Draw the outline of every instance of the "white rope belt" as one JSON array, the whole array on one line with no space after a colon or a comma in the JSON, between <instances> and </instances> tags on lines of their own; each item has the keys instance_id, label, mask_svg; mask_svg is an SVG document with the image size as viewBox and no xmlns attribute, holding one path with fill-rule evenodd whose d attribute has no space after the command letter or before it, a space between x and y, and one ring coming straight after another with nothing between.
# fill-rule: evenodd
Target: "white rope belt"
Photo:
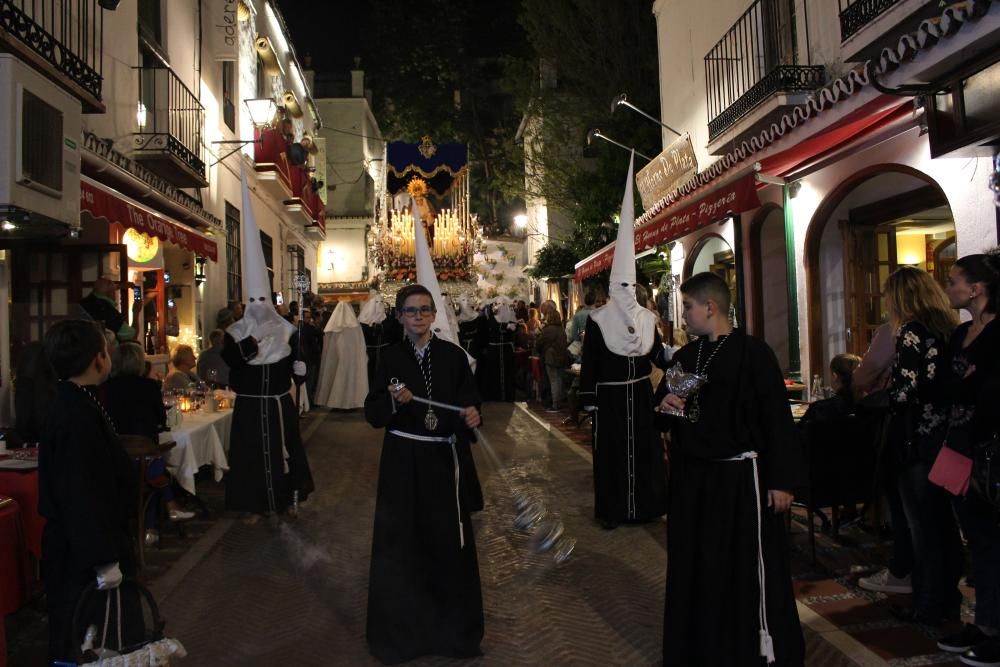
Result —
<instances>
[{"instance_id":1,"label":"white rope belt","mask_svg":"<svg viewBox=\"0 0 1000 667\"><path fill-rule=\"evenodd\" d=\"M450 443L453 460L454 470L456 508L458 519L458 526L460 542L460 549L464 548L465 544L464 539L464 528L462 520L460 498L460 469L456 446L456 437L453 435L448 437L419 435L393 429L387 431L394 435L404 438L420 442L431 443Z\"/></svg>"},{"instance_id":2,"label":"white rope belt","mask_svg":"<svg viewBox=\"0 0 1000 667\"><path fill-rule=\"evenodd\" d=\"M385 347L391 345L388 343L383 343L385 344L370 345L366 345L366 347L371 348L378 348Z\"/></svg>"},{"instance_id":3,"label":"white rope belt","mask_svg":"<svg viewBox=\"0 0 1000 667\"><path fill-rule=\"evenodd\" d=\"M759 620L759 654L767 659L768 664L775 662L775 658L772 638L769 632L767 616L764 561L763 557L762 528L763 513L760 492L760 480L758 462L758 453L754 451L747 451L733 457L712 460L719 462L735 462L747 460L752 462L757 518L757 562L758 578L760 593L758 610Z\"/></svg>"},{"instance_id":4,"label":"white rope belt","mask_svg":"<svg viewBox=\"0 0 1000 667\"><path fill-rule=\"evenodd\" d=\"M283 408L281 400L283 397L292 395L290 390L280 394L270 395L256 395L237 393L237 397L260 399L274 399L277 405L279 417L282 450L283 470L284 474L288 474L290 470L288 462L289 454L286 446L284 422L283 417Z\"/></svg>"},{"instance_id":5,"label":"white rope belt","mask_svg":"<svg viewBox=\"0 0 1000 667\"><path fill-rule=\"evenodd\" d=\"M489 345L494 346L504 346L508 345L513 346L513 342L490 342Z\"/></svg>"},{"instance_id":6,"label":"white rope belt","mask_svg":"<svg viewBox=\"0 0 1000 667\"><path fill-rule=\"evenodd\" d=\"M634 384L644 381L649 381L649 377L647 376L624 381L611 381L597 382L595 387L608 386L622 386ZM592 392L580 392L583 393L594 393Z\"/></svg>"}]
</instances>

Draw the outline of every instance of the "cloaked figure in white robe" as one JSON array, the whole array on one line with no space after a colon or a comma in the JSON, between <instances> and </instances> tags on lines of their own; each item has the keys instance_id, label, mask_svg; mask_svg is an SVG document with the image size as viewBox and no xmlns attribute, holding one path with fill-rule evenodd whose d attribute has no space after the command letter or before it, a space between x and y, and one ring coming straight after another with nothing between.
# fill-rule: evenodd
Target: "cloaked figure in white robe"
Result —
<instances>
[{"instance_id":1,"label":"cloaked figure in white robe","mask_svg":"<svg viewBox=\"0 0 1000 667\"><path fill-rule=\"evenodd\" d=\"M367 356L364 337L361 326L350 305L345 302L340 302L335 309L324 330L324 342L318 383L315 400L316 405L342 409L350 409L363 407L368 391Z\"/></svg>"}]
</instances>

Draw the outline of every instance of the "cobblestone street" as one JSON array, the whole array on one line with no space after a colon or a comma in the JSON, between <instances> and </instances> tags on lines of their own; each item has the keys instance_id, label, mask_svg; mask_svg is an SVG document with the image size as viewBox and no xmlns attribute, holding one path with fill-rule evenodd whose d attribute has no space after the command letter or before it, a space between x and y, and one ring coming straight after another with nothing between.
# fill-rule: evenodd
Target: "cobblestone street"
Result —
<instances>
[{"instance_id":1,"label":"cobblestone street","mask_svg":"<svg viewBox=\"0 0 1000 667\"><path fill-rule=\"evenodd\" d=\"M182 640L191 655L184 664L243 665L375 664L367 653L364 636L369 550L381 433L370 428L358 413L337 412L312 416L304 425L309 455L318 488L294 523L246 525L230 519L222 520L174 567L151 583L172 635ZM495 665L648 665L660 662L665 566L663 523L604 531L591 518L591 465L588 453L517 405L486 405L484 432L507 471L546 492L547 507L563 516L568 533L579 541L572 561L554 569L549 559L528 554L527 537L510 528L513 515L508 488L480 451L476 457L488 507L475 518L486 618L485 656L472 664ZM816 632L806 629L810 665L857 665ZM452 664L445 659L425 659L418 664Z\"/></svg>"}]
</instances>

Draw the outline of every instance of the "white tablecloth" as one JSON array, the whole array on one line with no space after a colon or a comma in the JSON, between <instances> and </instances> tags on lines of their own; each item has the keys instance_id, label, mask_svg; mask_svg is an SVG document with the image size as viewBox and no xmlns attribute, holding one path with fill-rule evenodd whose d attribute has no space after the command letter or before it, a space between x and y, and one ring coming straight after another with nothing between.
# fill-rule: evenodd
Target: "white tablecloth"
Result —
<instances>
[{"instance_id":1,"label":"white tablecloth","mask_svg":"<svg viewBox=\"0 0 1000 667\"><path fill-rule=\"evenodd\" d=\"M213 413L190 413L183 415L182 423L172 431L160 435L161 442L174 441L177 445L166 453L165 460L181 487L194 495L195 491L194 476L201 465L213 465L215 480L220 482L224 472L229 470L226 453L228 449L232 414L232 409Z\"/></svg>"}]
</instances>

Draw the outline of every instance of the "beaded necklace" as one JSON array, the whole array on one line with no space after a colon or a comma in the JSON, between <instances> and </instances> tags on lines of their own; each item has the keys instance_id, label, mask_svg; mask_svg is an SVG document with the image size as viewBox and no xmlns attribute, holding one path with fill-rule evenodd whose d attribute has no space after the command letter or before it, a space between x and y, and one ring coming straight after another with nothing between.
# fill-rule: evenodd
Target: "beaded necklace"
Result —
<instances>
[{"instance_id":1,"label":"beaded necklace","mask_svg":"<svg viewBox=\"0 0 1000 667\"><path fill-rule=\"evenodd\" d=\"M112 419L96 396L85 386L76 384L75 382L64 380L63 382L72 386L83 392L98 409L101 413L114 432L117 433L117 427Z\"/></svg>"},{"instance_id":2,"label":"beaded necklace","mask_svg":"<svg viewBox=\"0 0 1000 667\"><path fill-rule=\"evenodd\" d=\"M699 342L696 361L695 372L698 375L706 376L708 368L716 355L730 335L728 335L718 337L716 346L709 355L703 367L701 362L703 349L705 345L705 341L707 337L702 337ZM697 422L700 418L700 405L697 391L691 396L691 404L688 409L688 417L693 422Z\"/></svg>"},{"instance_id":3,"label":"beaded necklace","mask_svg":"<svg viewBox=\"0 0 1000 667\"><path fill-rule=\"evenodd\" d=\"M433 333L428 341L422 358L414 343L408 337L407 339L414 353L419 368L423 377L428 400L432 400L432 387L431 342L433 339ZM439 423L438 418L434 412L432 406L428 405L424 420L424 424L428 431L435 431Z\"/></svg>"}]
</instances>

